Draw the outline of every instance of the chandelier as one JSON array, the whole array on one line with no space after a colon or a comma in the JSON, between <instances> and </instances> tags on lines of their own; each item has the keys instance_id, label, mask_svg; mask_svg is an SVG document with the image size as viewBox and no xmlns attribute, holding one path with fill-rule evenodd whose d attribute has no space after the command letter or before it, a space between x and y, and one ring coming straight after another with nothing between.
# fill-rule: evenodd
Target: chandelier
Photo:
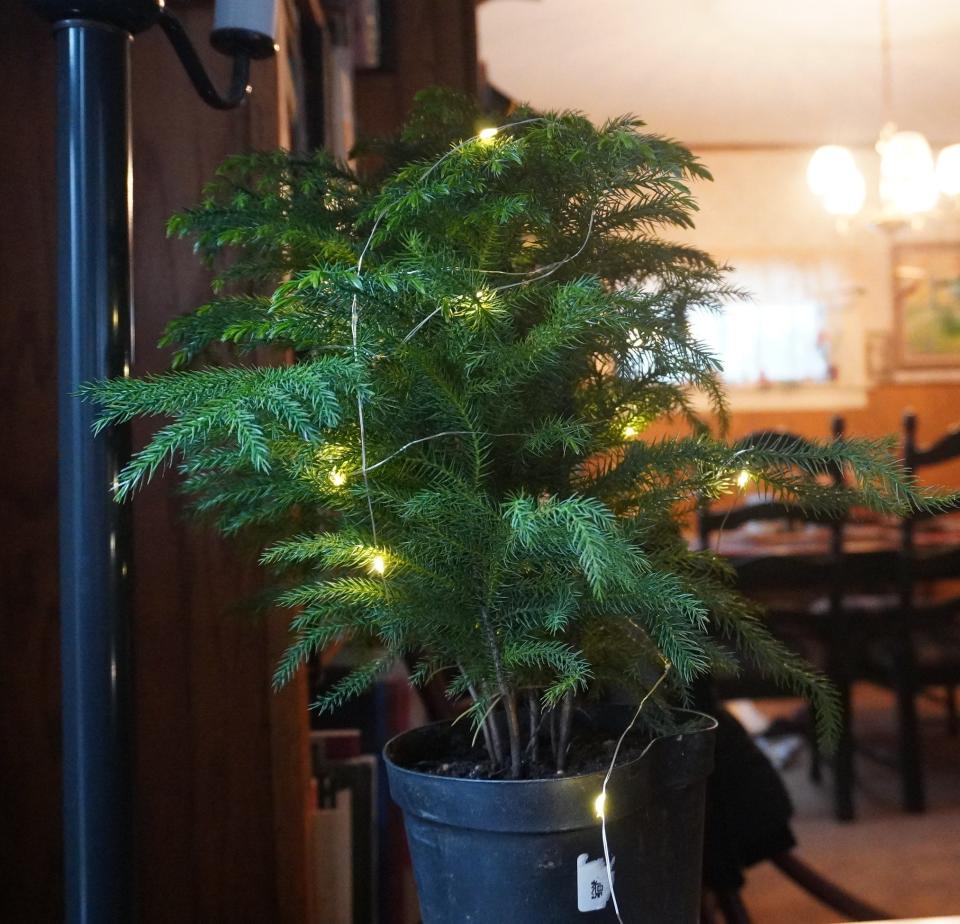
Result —
<instances>
[{"instance_id":1,"label":"chandelier","mask_svg":"<svg viewBox=\"0 0 960 924\"><path fill-rule=\"evenodd\" d=\"M900 130L891 118L893 92L888 0L880 0L881 74L883 105L887 120L874 147L880 156L879 175L879 196L882 209L875 223L892 228L907 223L916 224L936 208L940 195L960 196L960 142L943 148L935 160L930 144L921 132ZM825 145L815 150L807 169L807 180L810 190L819 197L826 212L842 218L852 217L862 210L866 197L866 183L850 148L838 145Z\"/></svg>"}]
</instances>

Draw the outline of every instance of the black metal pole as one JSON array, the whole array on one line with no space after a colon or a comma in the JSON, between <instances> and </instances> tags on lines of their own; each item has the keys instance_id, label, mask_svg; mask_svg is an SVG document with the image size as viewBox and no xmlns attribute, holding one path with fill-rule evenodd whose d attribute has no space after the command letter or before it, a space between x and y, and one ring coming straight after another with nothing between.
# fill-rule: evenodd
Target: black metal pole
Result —
<instances>
[{"instance_id":1,"label":"black metal pole","mask_svg":"<svg viewBox=\"0 0 960 924\"><path fill-rule=\"evenodd\" d=\"M116 26L91 20L65 19L55 25L58 49L59 348L59 463L63 788L67 924L112 924L133 921L131 788L132 780L132 698L128 588L130 560L129 507L113 502L111 487L130 450L127 428L114 428L94 439L91 428L97 410L74 397L81 382L129 374L131 359L129 65L130 32Z\"/></svg>"},{"instance_id":2,"label":"black metal pole","mask_svg":"<svg viewBox=\"0 0 960 924\"><path fill-rule=\"evenodd\" d=\"M273 54L273 36L231 24L213 33L211 41L234 59L233 80L225 97L216 92L184 30L159 0L28 0L39 14L53 23L58 45L58 248L59 478L63 787L66 924L125 924L134 920L132 788L133 774L133 680L129 592L131 557L130 507L113 502L112 487L130 452L129 428L115 427L93 437L96 409L76 398L78 386L93 380L129 375L132 358L131 243L130 47L132 36L160 22L201 97L217 109L232 109L246 98L250 60Z\"/></svg>"}]
</instances>

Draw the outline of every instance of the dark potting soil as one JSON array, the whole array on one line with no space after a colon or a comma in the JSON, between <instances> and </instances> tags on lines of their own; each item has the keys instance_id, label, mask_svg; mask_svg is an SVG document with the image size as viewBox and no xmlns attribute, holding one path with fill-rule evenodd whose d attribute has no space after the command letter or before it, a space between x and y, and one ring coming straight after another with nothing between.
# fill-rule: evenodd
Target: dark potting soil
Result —
<instances>
[{"instance_id":1,"label":"dark potting soil","mask_svg":"<svg viewBox=\"0 0 960 924\"><path fill-rule=\"evenodd\" d=\"M541 734L538 743L538 759L533 761L526 753L520 779L541 779L589 774L608 770L621 730L614 734L608 730L575 723L569 744L564 772L558 775L551 754L550 735ZM456 726L437 736L437 750L443 756L430 756L409 765L409 769L438 776L474 779L505 779L509 777L508 769L496 768L481 743L471 744L472 732L465 733ZM637 732L631 732L624 741L617 757L618 766L639 757L650 740L650 736ZM508 744L504 735L504 748Z\"/></svg>"}]
</instances>

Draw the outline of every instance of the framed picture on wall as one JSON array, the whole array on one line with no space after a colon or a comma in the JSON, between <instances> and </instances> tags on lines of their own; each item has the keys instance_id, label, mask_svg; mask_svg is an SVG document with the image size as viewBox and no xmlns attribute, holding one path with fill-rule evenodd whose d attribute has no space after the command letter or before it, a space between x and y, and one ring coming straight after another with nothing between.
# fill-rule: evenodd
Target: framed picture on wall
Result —
<instances>
[{"instance_id":1,"label":"framed picture on wall","mask_svg":"<svg viewBox=\"0 0 960 924\"><path fill-rule=\"evenodd\" d=\"M896 360L899 367L906 369L960 368L960 243L912 243L895 246L893 252Z\"/></svg>"}]
</instances>

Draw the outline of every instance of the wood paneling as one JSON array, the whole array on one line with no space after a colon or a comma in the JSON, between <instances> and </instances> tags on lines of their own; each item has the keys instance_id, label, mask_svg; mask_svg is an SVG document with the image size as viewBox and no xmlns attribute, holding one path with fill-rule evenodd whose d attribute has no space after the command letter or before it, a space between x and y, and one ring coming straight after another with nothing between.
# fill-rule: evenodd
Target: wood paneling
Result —
<instances>
[{"instance_id":1,"label":"wood paneling","mask_svg":"<svg viewBox=\"0 0 960 924\"><path fill-rule=\"evenodd\" d=\"M387 0L391 10L388 37L391 47L387 57L392 61L389 69L358 73L356 85L357 133L361 139L393 132L402 122L417 91L430 86L444 85L474 94L477 90L476 17L474 0Z\"/></svg>"},{"instance_id":2,"label":"wood paneling","mask_svg":"<svg viewBox=\"0 0 960 924\"><path fill-rule=\"evenodd\" d=\"M0 456L0 685L0 921L59 921L62 901L62 857L60 847L60 740L59 637L56 514L57 469L55 305L56 296L54 151L55 55L48 27L23 4L16 3L4 10L5 28L0 31L0 281L0 403L4 446Z\"/></svg>"},{"instance_id":3,"label":"wood paneling","mask_svg":"<svg viewBox=\"0 0 960 924\"><path fill-rule=\"evenodd\" d=\"M134 602L137 712L136 831L139 919L145 922L303 922L306 918L306 842L303 818L308 784L303 686L275 697L268 681L278 645L276 625L241 611L238 602L257 586L254 556L187 522L170 478L150 486L135 502ZM48 28L23 4L12 4L0 41L0 163L0 269L0 340L5 452L0 453L4 533L0 563L0 717L0 878L0 920L40 924L62 920L57 578L55 296L54 49ZM134 160L134 291L137 332L135 375L164 369L168 359L153 347L167 320L208 297L208 278L186 243L165 239L164 220L177 208L193 203L218 162L230 152L280 144L275 64L255 64L252 102L237 113L213 112L198 100L160 31L154 30L136 39L133 52ZM201 48L209 31L209 10L178 10ZM142 444L149 429L135 427L135 444ZM216 73L222 86L227 76L221 58Z\"/></svg>"},{"instance_id":4,"label":"wood paneling","mask_svg":"<svg viewBox=\"0 0 960 924\"><path fill-rule=\"evenodd\" d=\"M271 775L267 733L269 714L265 692L267 666L262 625L229 613L239 596L254 589L254 567L208 532L186 523L181 502L172 494L173 479L165 478L150 486L134 502L135 569L133 578L136 631L138 736L137 793L138 888L142 910L154 921L253 920L268 918L275 905L271 824ZM154 347L168 319L208 298L208 277L191 254L189 243L165 239L164 220L176 209L194 201L213 167L224 155L247 147L249 112L223 113L208 111L170 58L163 34L155 30L137 38L134 49L134 292L137 335L134 374L164 370L168 359ZM192 34L205 35L205 17L194 13L184 24ZM142 445L148 428L135 426L135 445Z\"/></svg>"},{"instance_id":5,"label":"wood paneling","mask_svg":"<svg viewBox=\"0 0 960 924\"><path fill-rule=\"evenodd\" d=\"M209 531L187 524L169 478L146 490L135 505L137 657L139 723L138 778L139 889L143 918L152 921L302 921L305 867L302 820L307 792L304 697L294 687L278 701L269 686L275 647L270 622L242 610L239 603L259 586L254 551L222 542ZM135 252L137 256L134 286L139 346L134 367L136 375L166 368L168 357L152 347L169 319L209 298L209 277L192 254L190 242L166 240L163 223L174 210L194 202L217 164L231 152L282 144L274 63L254 65L254 94L241 112L222 113L209 110L196 96L157 30L137 39L134 55ZM210 24L207 11L183 13L187 29L196 36L208 35ZM227 76L224 60L208 54L222 86Z\"/></svg>"}]
</instances>

